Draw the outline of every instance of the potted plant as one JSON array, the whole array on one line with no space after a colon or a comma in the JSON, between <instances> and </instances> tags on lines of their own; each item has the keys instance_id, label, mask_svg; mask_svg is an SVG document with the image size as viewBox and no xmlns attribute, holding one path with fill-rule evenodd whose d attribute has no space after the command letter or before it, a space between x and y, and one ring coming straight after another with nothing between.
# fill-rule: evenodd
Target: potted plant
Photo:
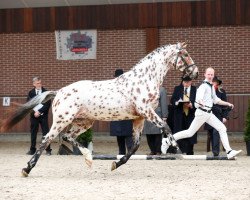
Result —
<instances>
[{"instance_id":1,"label":"potted plant","mask_svg":"<svg viewBox=\"0 0 250 200\"><path fill-rule=\"evenodd\" d=\"M83 133L82 133L76 138L77 142L78 142L84 146L85 147L90 149L91 152L92 150L92 140L93 132L91 128L89 129ZM76 155L82 155L82 154L78 148L74 146L73 147L73 154Z\"/></svg>"},{"instance_id":2,"label":"potted plant","mask_svg":"<svg viewBox=\"0 0 250 200\"><path fill-rule=\"evenodd\" d=\"M246 143L246 145L247 155L250 156L250 101L249 99L248 109L246 119L246 123L244 133L244 140Z\"/></svg>"}]
</instances>

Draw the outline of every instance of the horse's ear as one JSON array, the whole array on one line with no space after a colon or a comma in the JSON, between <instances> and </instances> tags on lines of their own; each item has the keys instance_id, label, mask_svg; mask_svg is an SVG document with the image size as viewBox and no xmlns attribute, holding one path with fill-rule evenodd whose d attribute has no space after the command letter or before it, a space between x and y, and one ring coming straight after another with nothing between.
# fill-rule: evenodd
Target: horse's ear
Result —
<instances>
[{"instance_id":1,"label":"horse's ear","mask_svg":"<svg viewBox=\"0 0 250 200\"><path fill-rule=\"evenodd\" d=\"M184 43L181 43L181 46L184 50L187 46L187 43L186 42L182 42Z\"/></svg>"},{"instance_id":2,"label":"horse's ear","mask_svg":"<svg viewBox=\"0 0 250 200\"><path fill-rule=\"evenodd\" d=\"M180 49L178 50L182 49L182 43L178 42L177 45L177 49Z\"/></svg>"}]
</instances>

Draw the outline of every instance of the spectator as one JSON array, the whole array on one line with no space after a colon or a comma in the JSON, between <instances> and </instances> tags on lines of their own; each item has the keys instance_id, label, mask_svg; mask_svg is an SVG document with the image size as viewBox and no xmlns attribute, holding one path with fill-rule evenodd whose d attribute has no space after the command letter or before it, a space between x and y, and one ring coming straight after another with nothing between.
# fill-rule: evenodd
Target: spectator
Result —
<instances>
[{"instance_id":1,"label":"spectator","mask_svg":"<svg viewBox=\"0 0 250 200\"><path fill-rule=\"evenodd\" d=\"M171 104L173 105L174 118L173 127L173 134L174 134L180 131L188 129L194 118L196 109L194 106L195 99L196 95L196 87L192 85L192 79L189 77L184 77L186 78L182 78L182 80L181 84L175 87L172 96L171 100ZM197 133L195 133L192 137L188 138L181 139L177 141L178 144L182 153L186 153L188 155L193 155L194 153L193 147L197 142ZM181 104L180 100L183 100Z\"/></svg>"},{"instance_id":2,"label":"spectator","mask_svg":"<svg viewBox=\"0 0 250 200\"><path fill-rule=\"evenodd\" d=\"M31 143L30 150L26 153L29 155L33 155L36 151L36 142L39 125L40 124L42 131L42 135L44 136L49 132L48 119L48 114L51 103L51 101L47 101L46 103L42 104L40 104L34 108L32 113L30 115L30 120L31 126L30 124L31 138ZM38 77L34 77L33 80L33 84L34 88L33 89L29 91L28 95L27 100L28 101L37 95L40 95L41 93L46 91L47 90L43 87L42 86L42 82L40 78ZM46 153L47 155L51 155L51 151L50 144L46 149Z\"/></svg>"},{"instance_id":3,"label":"spectator","mask_svg":"<svg viewBox=\"0 0 250 200\"><path fill-rule=\"evenodd\" d=\"M214 156L219 156L220 150L220 139L219 132L214 128L206 123L205 124L204 129L207 130L208 130L209 137L212 144L212 151ZM212 111L215 116L221 121L225 124L227 122L228 116L228 110L224 108L226 107L222 105L213 104ZM216 94L221 100L226 101L227 101L226 91L221 88L222 81L216 76L215 75L212 82L215 89Z\"/></svg>"},{"instance_id":4,"label":"spectator","mask_svg":"<svg viewBox=\"0 0 250 200\"><path fill-rule=\"evenodd\" d=\"M149 155L161 155L161 150L162 134L160 128L159 128L150 122L149 121L145 121L143 132L145 135L146 133L147 142L151 152L150 153ZM158 106L155 111L165 122L167 121L168 111L168 104L167 93L164 87L160 87L160 95L159 102Z\"/></svg>"},{"instance_id":5,"label":"spectator","mask_svg":"<svg viewBox=\"0 0 250 200\"><path fill-rule=\"evenodd\" d=\"M126 149L128 153L133 146L133 135L132 137L133 127L132 120L124 120L120 121L111 121L110 124L110 135L112 136L116 136L119 150L119 155L126 155ZM121 69L117 69L115 72L115 77L117 77L123 74L123 70Z\"/></svg>"}]
</instances>

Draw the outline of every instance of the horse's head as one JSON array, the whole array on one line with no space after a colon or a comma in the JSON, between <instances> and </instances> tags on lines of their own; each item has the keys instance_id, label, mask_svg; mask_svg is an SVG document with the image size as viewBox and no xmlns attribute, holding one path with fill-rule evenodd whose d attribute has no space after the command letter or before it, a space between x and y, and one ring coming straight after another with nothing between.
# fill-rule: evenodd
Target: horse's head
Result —
<instances>
[{"instance_id":1,"label":"horse's head","mask_svg":"<svg viewBox=\"0 0 250 200\"><path fill-rule=\"evenodd\" d=\"M194 79L198 77L198 68L190 56L186 49L186 43L178 43L176 46L177 54L176 56L173 64L174 68L179 70L183 72L183 77L187 77L188 76L192 79Z\"/></svg>"}]
</instances>

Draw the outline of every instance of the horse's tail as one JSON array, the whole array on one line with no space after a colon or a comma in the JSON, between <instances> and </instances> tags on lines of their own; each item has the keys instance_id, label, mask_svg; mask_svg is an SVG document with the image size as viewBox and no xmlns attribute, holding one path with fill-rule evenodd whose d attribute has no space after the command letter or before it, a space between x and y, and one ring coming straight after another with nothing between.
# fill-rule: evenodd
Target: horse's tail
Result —
<instances>
[{"instance_id":1,"label":"horse's tail","mask_svg":"<svg viewBox=\"0 0 250 200\"><path fill-rule=\"evenodd\" d=\"M52 99L56 96L57 92L58 91L48 91L41 93L42 94L36 96L26 103L22 105L9 117L5 120L3 122L1 126L1 132L7 131L20 121L28 114L32 112L33 108L39 104L44 103L51 99Z\"/></svg>"}]
</instances>

